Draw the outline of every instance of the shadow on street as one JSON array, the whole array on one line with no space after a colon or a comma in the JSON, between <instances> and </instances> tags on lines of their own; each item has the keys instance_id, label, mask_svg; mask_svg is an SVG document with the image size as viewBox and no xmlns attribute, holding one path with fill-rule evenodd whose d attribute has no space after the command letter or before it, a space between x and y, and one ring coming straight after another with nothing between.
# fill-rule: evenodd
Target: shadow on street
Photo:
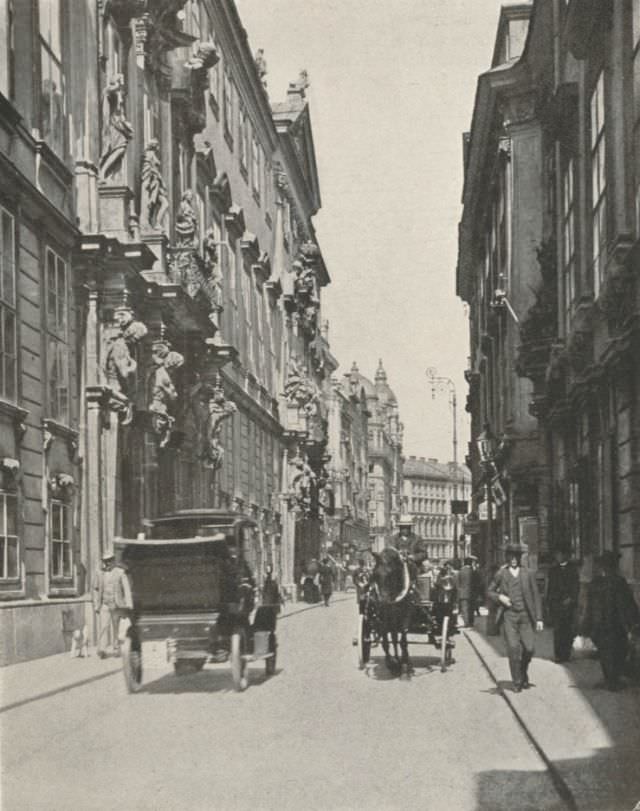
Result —
<instances>
[{"instance_id":1,"label":"shadow on street","mask_svg":"<svg viewBox=\"0 0 640 811\"><path fill-rule=\"evenodd\" d=\"M233 686L230 668L205 668L197 673L178 676L174 673L166 673L157 678L143 683L139 693L152 695L165 694L203 693L215 692L219 693L236 692ZM277 677L283 670L278 668L273 675L267 677L263 668L259 670L257 668L248 670L248 690L252 690Z\"/></svg>"}]
</instances>

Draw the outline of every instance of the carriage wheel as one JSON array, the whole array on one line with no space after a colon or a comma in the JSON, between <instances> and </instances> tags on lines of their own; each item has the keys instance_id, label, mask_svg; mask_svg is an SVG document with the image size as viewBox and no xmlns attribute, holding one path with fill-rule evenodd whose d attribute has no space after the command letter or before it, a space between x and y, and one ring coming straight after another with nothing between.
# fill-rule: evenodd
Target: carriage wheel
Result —
<instances>
[{"instance_id":1,"label":"carriage wheel","mask_svg":"<svg viewBox=\"0 0 640 811\"><path fill-rule=\"evenodd\" d=\"M369 621L364 614L359 614L358 637L358 659L360 669L364 669L370 658L371 642L371 633Z\"/></svg>"},{"instance_id":2,"label":"carriage wheel","mask_svg":"<svg viewBox=\"0 0 640 811\"><path fill-rule=\"evenodd\" d=\"M276 668L277 646L276 635L272 632L269 637L269 653L273 653L273 655L265 660L265 671L267 676L272 676L275 672Z\"/></svg>"},{"instance_id":3,"label":"carriage wheel","mask_svg":"<svg viewBox=\"0 0 640 811\"><path fill-rule=\"evenodd\" d=\"M448 659L448 647L447 643L448 639L449 616L445 615L443 619L441 642L441 672L445 672Z\"/></svg>"},{"instance_id":4,"label":"carriage wheel","mask_svg":"<svg viewBox=\"0 0 640 811\"><path fill-rule=\"evenodd\" d=\"M142 659L140 647L134 645L131 637L127 636L124 640L122 646L122 656L123 670L127 692L134 693L139 691L142 684Z\"/></svg>"},{"instance_id":5,"label":"carriage wheel","mask_svg":"<svg viewBox=\"0 0 640 811\"><path fill-rule=\"evenodd\" d=\"M231 635L231 649L230 660L233 683L236 691L243 691L248 686L247 669L247 664L243 657L246 652L246 643L244 631L237 631Z\"/></svg>"}]
</instances>

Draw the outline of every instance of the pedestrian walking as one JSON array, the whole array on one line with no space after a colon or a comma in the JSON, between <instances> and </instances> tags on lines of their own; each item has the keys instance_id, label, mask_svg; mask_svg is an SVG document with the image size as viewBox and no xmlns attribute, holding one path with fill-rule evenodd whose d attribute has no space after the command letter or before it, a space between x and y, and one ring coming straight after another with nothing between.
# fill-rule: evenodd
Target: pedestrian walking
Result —
<instances>
[{"instance_id":1,"label":"pedestrian walking","mask_svg":"<svg viewBox=\"0 0 640 811\"><path fill-rule=\"evenodd\" d=\"M534 653L534 629L539 632L543 630L541 601L534 573L520 564L524 549L520 546L509 544L506 549L507 563L498 570L488 588L488 595L498 606L496 621L498 627L502 626L508 655L514 693L530 687L528 668Z\"/></svg>"},{"instance_id":2,"label":"pedestrian walking","mask_svg":"<svg viewBox=\"0 0 640 811\"><path fill-rule=\"evenodd\" d=\"M474 621L473 596L473 574L471 558L466 557L458 574L458 598L459 610L462 621L465 627L473 627Z\"/></svg>"},{"instance_id":3,"label":"pedestrian walking","mask_svg":"<svg viewBox=\"0 0 640 811\"><path fill-rule=\"evenodd\" d=\"M262 605L273 607L276 614L280 612L281 603L282 601L279 585L273 574L273 566L269 564L266 568L262 589Z\"/></svg>"},{"instance_id":4,"label":"pedestrian walking","mask_svg":"<svg viewBox=\"0 0 640 811\"><path fill-rule=\"evenodd\" d=\"M329 558L325 557L322 562L319 572L320 589L324 601L324 605L328 608L333 589L333 572L331 568Z\"/></svg>"},{"instance_id":5,"label":"pedestrian walking","mask_svg":"<svg viewBox=\"0 0 640 811\"><path fill-rule=\"evenodd\" d=\"M577 568L574 563L570 561L570 549L565 545L561 545L555 552L556 563L549 570L547 593L547 608L553 627L554 651L554 662L561 663L569 661L576 630L576 617L579 589L579 577Z\"/></svg>"},{"instance_id":6,"label":"pedestrian walking","mask_svg":"<svg viewBox=\"0 0 640 811\"><path fill-rule=\"evenodd\" d=\"M101 564L95 576L93 586L93 605L97 620L98 629L97 638L97 653L100 658L105 658L107 653L109 647L115 655L119 654L118 628L120 619L126 615L133 607L132 595L129 580L124 566L116 561L115 554L110 550L106 550L103 555Z\"/></svg>"},{"instance_id":7,"label":"pedestrian walking","mask_svg":"<svg viewBox=\"0 0 640 811\"><path fill-rule=\"evenodd\" d=\"M472 608L474 620L475 620L475 616L480 616L480 607L484 604L485 598L485 584L484 579L478 560L472 558Z\"/></svg>"},{"instance_id":8,"label":"pedestrian walking","mask_svg":"<svg viewBox=\"0 0 640 811\"><path fill-rule=\"evenodd\" d=\"M605 551L596 561L598 573L590 585L588 594L586 615L582 631L585 636L589 636L597 647L604 680L604 687L610 690L617 690L622 687L621 679L628 652L628 634L640 625L640 612L627 581L617 570L619 555L611 551Z\"/></svg>"}]
</instances>

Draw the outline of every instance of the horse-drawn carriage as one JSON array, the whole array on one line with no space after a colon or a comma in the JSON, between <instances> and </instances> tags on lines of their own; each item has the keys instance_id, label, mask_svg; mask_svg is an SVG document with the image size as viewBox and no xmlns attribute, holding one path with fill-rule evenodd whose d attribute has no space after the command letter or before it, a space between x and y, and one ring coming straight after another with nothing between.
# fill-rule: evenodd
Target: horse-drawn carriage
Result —
<instances>
[{"instance_id":1,"label":"horse-drawn carriage","mask_svg":"<svg viewBox=\"0 0 640 811\"><path fill-rule=\"evenodd\" d=\"M116 544L128 573L133 597L133 610L121 625L123 668L128 692L138 692L142 683L142 660L146 643L166 647L166 661L172 664L177 675L197 672L208 662L230 662L234 687L240 691L248 685L247 665L251 661L264 660L267 676L275 672L277 643L275 629L276 607L262 606L255 609L255 588L250 563L254 563L252 544L256 525L249 517L211 509L197 511L182 511L146 523L146 533L136 539L117 539Z\"/></svg>"},{"instance_id":2,"label":"horse-drawn carriage","mask_svg":"<svg viewBox=\"0 0 640 811\"><path fill-rule=\"evenodd\" d=\"M359 588L359 599L358 634L354 642L358 650L358 661L361 669L365 668L370 660L372 648L380 644L383 649L388 670L404 675L412 671L412 667L408 653L408 644L427 644L435 646L439 653L440 666L443 673L452 661L452 654L455 643L452 637L457 633L453 623L454 594L455 590L453 579L447 576L439 578L436 587L432 586L430 577L412 571L413 564L392 547L387 547L381 554L376 556L376 565L367 584ZM426 642L408 641L408 634L426 636ZM390 642L394 648L394 656L390 652Z\"/></svg>"}]
</instances>

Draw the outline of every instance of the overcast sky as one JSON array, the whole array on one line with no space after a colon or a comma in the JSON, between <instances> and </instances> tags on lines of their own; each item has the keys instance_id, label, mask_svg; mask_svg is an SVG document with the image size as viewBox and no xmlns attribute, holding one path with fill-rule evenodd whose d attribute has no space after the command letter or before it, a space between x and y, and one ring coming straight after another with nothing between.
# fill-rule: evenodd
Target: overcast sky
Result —
<instances>
[{"instance_id":1,"label":"overcast sky","mask_svg":"<svg viewBox=\"0 0 640 811\"><path fill-rule=\"evenodd\" d=\"M404 454L452 459L452 419L445 392L432 396L424 373L428 366L454 381L458 397L459 460L465 457L469 423L464 408L467 390L463 375L468 355L468 326L462 302L455 295L455 272L462 183L462 133L469 128L478 73L489 69L501 1L493 0L236 0L253 51L264 47L268 68L268 91L272 101L284 100L287 85L305 67L311 84L308 92L323 204L314 222L332 284L323 292L323 315L330 320L330 342L344 373L355 359L363 373L372 378L381 357L396 395L405 429Z\"/></svg>"}]
</instances>

